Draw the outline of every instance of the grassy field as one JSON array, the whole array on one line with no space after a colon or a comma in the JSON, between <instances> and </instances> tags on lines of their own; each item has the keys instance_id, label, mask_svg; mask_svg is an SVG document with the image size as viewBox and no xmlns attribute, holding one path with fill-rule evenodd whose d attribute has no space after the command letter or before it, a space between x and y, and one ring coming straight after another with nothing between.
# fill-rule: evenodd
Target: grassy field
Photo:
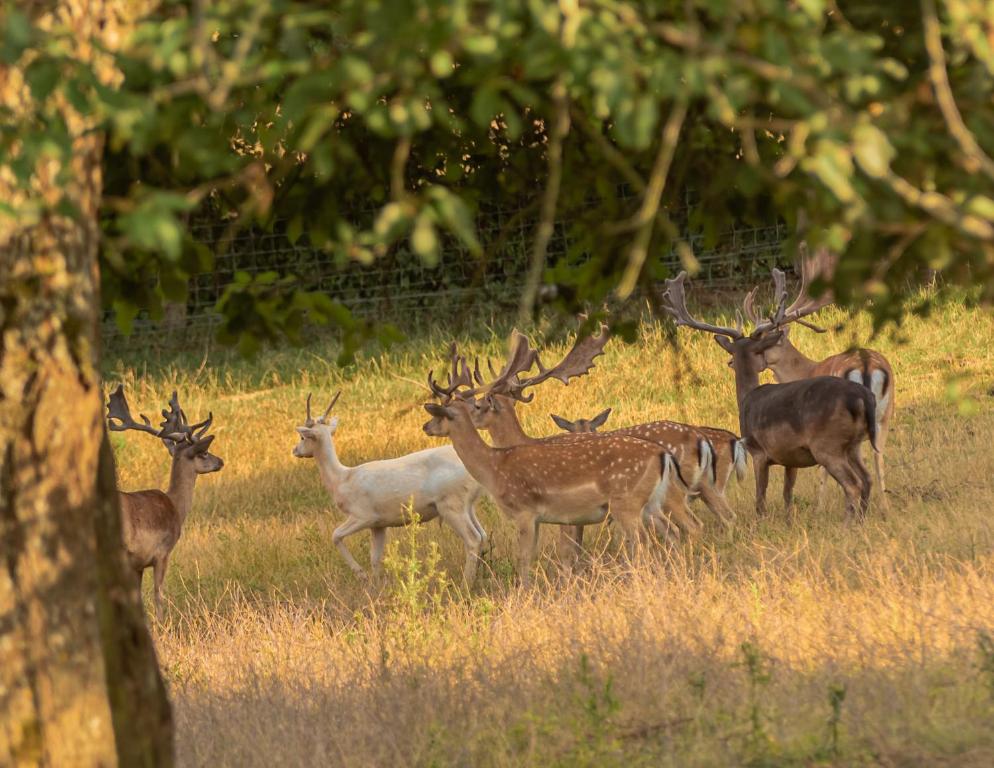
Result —
<instances>
[{"instance_id":1,"label":"grassy field","mask_svg":"<svg viewBox=\"0 0 994 768\"><path fill-rule=\"evenodd\" d=\"M928 320L909 319L900 331L872 340L895 366L898 405L887 452L893 511L885 520L875 508L864 525L845 527L841 493L833 486L828 511L814 515L815 472L801 472L798 516L787 520L779 500L781 472L773 472L770 517L757 521L752 511L752 477L730 492L741 523L729 534L712 521L702 536L628 570L616 560L609 530L590 537L588 563L572 577L557 567L549 530L535 588L525 592L513 585L513 531L487 501L480 514L494 545L473 595L458 590L462 546L451 532L435 523L391 533L385 584L370 590L351 574L330 542L340 516L320 484L314 462L291 457L308 392L324 403L340 387L338 450L348 465L440 444L422 434L425 373L443 361L448 335L429 331L345 372L335 367L333 344L267 352L250 364L217 352L182 361L107 359L107 383L125 382L133 408L156 414L174 387L191 419L213 409L223 472L202 478L167 577L167 619L153 630L174 705L181 765L491 766L783 765L994 765L994 318L952 301ZM550 382L521 413L528 432L552 434L551 410L573 419L612 406L614 426L664 417L737 429L733 381L724 353L708 338L682 331L675 349L659 325L646 324L636 345L612 342L592 375L567 387ZM164 487L169 456L153 439L136 433L113 436L122 489ZM794 343L814 357L869 339L868 319L824 312L845 328L822 336L797 328ZM508 329L500 324L463 343L468 352L498 354ZM368 533L349 540L359 562L368 563Z\"/></svg>"}]
</instances>

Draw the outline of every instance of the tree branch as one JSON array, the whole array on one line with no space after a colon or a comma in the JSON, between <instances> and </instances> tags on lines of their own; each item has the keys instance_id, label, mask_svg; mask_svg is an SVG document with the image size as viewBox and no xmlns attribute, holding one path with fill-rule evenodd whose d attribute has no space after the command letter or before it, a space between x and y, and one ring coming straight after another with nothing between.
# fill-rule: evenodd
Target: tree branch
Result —
<instances>
[{"instance_id":1,"label":"tree branch","mask_svg":"<svg viewBox=\"0 0 994 768\"><path fill-rule=\"evenodd\" d=\"M519 321L523 324L527 322L534 307L542 272L545 265L548 246L554 231L556 210L561 186L563 145L564 140L570 129L570 118L569 101L564 77L560 76L552 86L552 93L554 109L547 150L548 180L542 198L539 221L536 230L530 264L519 306Z\"/></svg>"},{"instance_id":2,"label":"tree branch","mask_svg":"<svg viewBox=\"0 0 994 768\"><path fill-rule=\"evenodd\" d=\"M981 169L989 178L994 179L994 161L982 149L973 134L966 125L956 103L949 80L938 17L933 0L921 0L925 46L930 59L929 74L939 107L949 131L972 166Z\"/></svg>"},{"instance_id":3,"label":"tree branch","mask_svg":"<svg viewBox=\"0 0 994 768\"><path fill-rule=\"evenodd\" d=\"M626 299L633 290L645 261L655 219L659 208L666 181L689 105L684 97L675 103L663 128L661 139L661 146L656 158L640 209L633 221L639 227L628 255L628 263L616 292L619 298Z\"/></svg>"}]
</instances>

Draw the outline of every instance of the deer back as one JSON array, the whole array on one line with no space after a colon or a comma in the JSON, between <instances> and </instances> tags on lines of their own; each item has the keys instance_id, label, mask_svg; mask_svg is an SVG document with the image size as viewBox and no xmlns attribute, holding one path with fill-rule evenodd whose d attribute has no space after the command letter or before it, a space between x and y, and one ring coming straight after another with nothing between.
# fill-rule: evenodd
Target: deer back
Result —
<instances>
[{"instance_id":1,"label":"deer back","mask_svg":"<svg viewBox=\"0 0 994 768\"><path fill-rule=\"evenodd\" d=\"M642 496L647 500L664 473L666 452L658 445L631 436L630 435L570 435L496 450L495 478L498 485L497 494L502 502L527 507L574 498L577 503L606 504L612 500L632 496Z\"/></svg>"},{"instance_id":2,"label":"deer back","mask_svg":"<svg viewBox=\"0 0 994 768\"><path fill-rule=\"evenodd\" d=\"M759 386L743 397L740 414L744 436L750 451L761 451L774 463L792 467L806 467L818 464L814 454L844 451L868 438L875 439L875 399L868 389L851 381L829 376L820 376L793 382Z\"/></svg>"},{"instance_id":3,"label":"deer back","mask_svg":"<svg viewBox=\"0 0 994 768\"><path fill-rule=\"evenodd\" d=\"M887 419L894 410L894 376L892 367L884 355L874 350L859 348L831 356L817 363L812 372L816 376L834 376L859 383L871 390L877 398L878 412L877 419Z\"/></svg>"}]
</instances>

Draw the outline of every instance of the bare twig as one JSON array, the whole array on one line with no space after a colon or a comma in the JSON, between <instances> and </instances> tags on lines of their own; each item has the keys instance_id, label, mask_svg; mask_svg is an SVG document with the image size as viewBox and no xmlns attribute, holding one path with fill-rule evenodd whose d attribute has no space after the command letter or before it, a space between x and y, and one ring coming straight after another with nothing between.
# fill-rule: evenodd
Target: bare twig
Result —
<instances>
[{"instance_id":1,"label":"bare twig","mask_svg":"<svg viewBox=\"0 0 994 768\"><path fill-rule=\"evenodd\" d=\"M921 0L925 46L930 59L929 74L936 96L937 102L950 133L957 143L971 165L982 170L989 178L994 179L994 161L982 149L973 134L966 125L956 103L949 80L938 17L933 0Z\"/></svg>"},{"instance_id":2,"label":"bare twig","mask_svg":"<svg viewBox=\"0 0 994 768\"><path fill-rule=\"evenodd\" d=\"M661 139L661 146L656 158L640 209L635 218L638 229L628 255L628 263L616 292L619 298L626 299L633 290L645 261L653 229L653 223L659 208L666 181L686 115L688 105L686 99L682 98L675 103L663 128Z\"/></svg>"},{"instance_id":3,"label":"bare twig","mask_svg":"<svg viewBox=\"0 0 994 768\"><path fill-rule=\"evenodd\" d=\"M391 164L390 186L392 199L399 202L406 197L405 182L405 174L407 162L410 155L412 143L410 137L404 136L398 139L394 151Z\"/></svg>"},{"instance_id":4,"label":"bare twig","mask_svg":"<svg viewBox=\"0 0 994 768\"><path fill-rule=\"evenodd\" d=\"M543 195L530 264L519 307L519 320L523 325L527 322L534 307L550 241L554 230L556 210L561 186L563 145L570 128L570 118L569 101L564 77L560 76L552 86L552 94L554 110L547 148L548 179Z\"/></svg>"}]
</instances>

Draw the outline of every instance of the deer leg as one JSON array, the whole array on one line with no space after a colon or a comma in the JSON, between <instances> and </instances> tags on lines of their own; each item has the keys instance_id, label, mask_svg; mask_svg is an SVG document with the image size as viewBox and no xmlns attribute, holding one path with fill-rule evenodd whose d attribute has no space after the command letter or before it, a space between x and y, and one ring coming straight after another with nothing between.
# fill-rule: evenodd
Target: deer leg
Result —
<instances>
[{"instance_id":1,"label":"deer leg","mask_svg":"<svg viewBox=\"0 0 994 768\"><path fill-rule=\"evenodd\" d=\"M487 552L489 541L488 535L480 522L476 514L475 506L481 494L479 491L470 495L466 500L465 509L467 517L478 535L480 542L480 556Z\"/></svg>"},{"instance_id":2,"label":"deer leg","mask_svg":"<svg viewBox=\"0 0 994 768\"><path fill-rule=\"evenodd\" d=\"M161 592L162 584L168 564L169 552L163 556L153 561L154 599L156 618L160 623L163 619Z\"/></svg>"},{"instance_id":3,"label":"deer leg","mask_svg":"<svg viewBox=\"0 0 994 768\"><path fill-rule=\"evenodd\" d=\"M735 513L720 490L715 486L711 485L705 481L701 484L699 488L701 499L712 513L719 518L725 528L731 529L735 518Z\"/></svg>"},{"instance_id":4,"label":"deer leg","mask_svg":"<svg viewBox=\"0 0 994 768\"><path fill-rule=\"evenodd\" d=\"M785 510L788 516L792 516L797 513L793 501L793 492L797 476L797 467L785 467L784 483L783 488L783 497Z\"/></svg>"},{"instance_id":5,"label":"deer leg","mask_svg":"<svg viewBox=\"0 0 994 768\"><path fill-rule=\"evenodd\" d=\"M612 515L617 521L625 539L625 552L629 562L634 563L640 539L640 535L643 529L642 520L642 508L632 509L625 505L615 504L612 510Z\"/></svg>"},{"instance_id":6,"label":"deer leg","mask_svg":"<svg viewBox=\"0 0 994 768\"><path fill-rule=\"evenodd\" d=\"M517 566L520 584L527 588L530 584L530 571L536 555L538 536L538 522L534 516L524 514L517 518L518 541Z\"/></svg>"},{"instance_id":7,"label":"deer leg","mask_svg":"<svg viewBox=\"0 0 994 768\"><path fill-rule=\"evenodd\" d=\"M671 521L675 522L679 527L689 535L697 535L702 527L701 523L690 509L687 501L688 493L672 483L668 488L663 506Z\"/></svg>"},{"instance_id":8,"label":"deer leg","mask_svg":"<svg viewBox=\"0 0 994 768\"><path fill-rule=\"evenodd\" d=\"M827 482L830 474L825 467L819 467L819 486L816 499L816 514L822 514L827 496Z\"/></svg>"},{"instance_id":9,"label":"deer leg","mask_svg":"<svg viewBox=\"0 0 994 768\"><path fill-rule=\"evenodd\" d=\"M382 564L387 536L387 532L385 528L371 528L371 535L372 537L370 550L371 568L371 572L374 579L378 582L382 576Z\"/></svg>"},{"instance_id":10,"label":"deer leg","mask_svg":"<svg viewBox=\"0 0 994 768\"><path fill-rule=\"evenodd\" d=\"M850 455L850 464L859 481L860 491L859 505L860 519L865 521L872 487L872 480L870 474L863 463L860 454L861 445L855 445Z\"/></svg>"},{"instance_id":11,"label":"deer leg","mask_svg":"<svg viewBox=\"0 0 994 768\"><path fill-rule=\"evenodd\" d=\"M875 472L879 488L882 507L885 513L890 511L889 504L886 493L884 457L883 453L886 442L888 428L885 423L879 423L877 429L877 443L878 451L873 451L873 460Z\"/></svg>"},{"instance_id":12,"label":"deer leg","mask_svg":"<svg viewBox=\"0 0 994 768\"><path fill-rule=\"evenodd\" d=\"M333 531L333 543L354 573L361 579L367 578L367 574L355 559L344 544L344 539L356 533L372 526L372 522L349 516L350 517Z\"/></svg>"},{"instance_id":13,"label":"deer leg","mask_svg":"<svg viewBox=\"0 0 994 768\"><path fill-rule=\"evenodd\" d=\"M584 526L578 525L560 526L559 556L562 561L571 569L575 568L583 550L582 545Z\"/></svg>"},{"instance_id":14,"label":"deer leg","mask_svg":"<svg viewBox=\"0 0 994 768\"><path fill-rule=\"evenodd\" d=\"M464 586L471 590L475 582L476 574L485 538L477 528L469 509L451 508L447 506L440 506L439 511L440 516L456 533L463 540L465 553L465 561L463 571Z\"/></svg>"},{"instance_id":15,"label":"deer leg","mask_svg":"<svg viewBox=\"0 0 994 768\"><path fill-rule=\"evenodd\" d=\"M856 472L851 465L849 457L845 455L841 456L821 456L816 454L814 457L840 485L846 498L846 522L850 523L857 512L859 506L860 486Z\"/></svg>"},{"instance_id":16,"label":"deer leg","mask_svg":"<svg viewBox=\"0 0 994 768\"><path fill-rule=\"evenodd\" d=\"M760 457L754 457L754 466L756 486L756 513L758 517L762 517L766 515L766 503L765 499L768 485L769 473L769 460L764 456Z\"/></svg>"}]
</instances>

